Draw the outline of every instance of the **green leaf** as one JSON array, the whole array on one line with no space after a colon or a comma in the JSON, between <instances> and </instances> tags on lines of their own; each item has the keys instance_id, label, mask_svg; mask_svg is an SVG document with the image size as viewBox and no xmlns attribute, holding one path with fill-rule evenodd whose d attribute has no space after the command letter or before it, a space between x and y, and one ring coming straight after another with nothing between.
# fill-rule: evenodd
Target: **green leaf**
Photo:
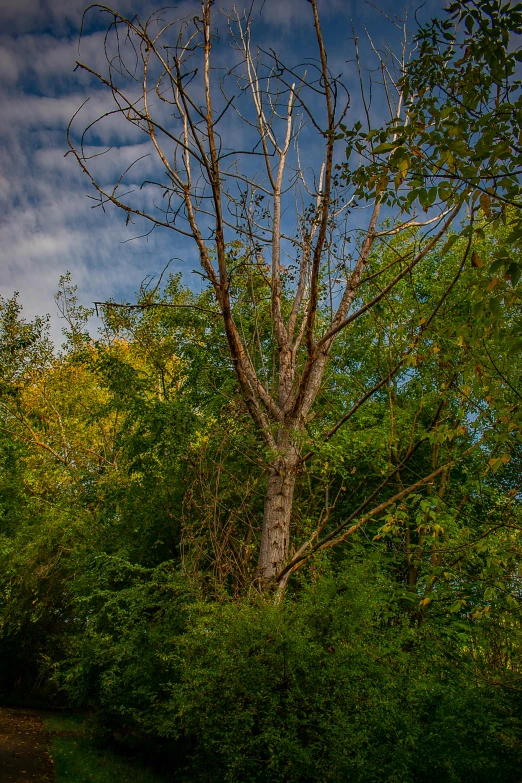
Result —
<instances>
[{"instance_id":1,"label":"green leaf","mask_svg":"<svg viewBox=\"0 0 522 783\"><path fill-rule=\"evenodd\" d=\"M376 154L380 154L394 149L398 145L395 143L383 143L374 148L372 153Z\"/></svg>"},{"instance_id":2,"label":"green leaf","mask_svg":"<svg viewBox=\"0 0 522 783\"><path fill-rule=\"evenodd\" d=\"M497 272L500 268L504 266L506 262L506 258L501 258L494 260L490 267L490 272L493 274Z\"/></svg>"},{"instance_id":3,"label":"green leaf","mask_svg":"<svg viewBox=\"0 0 522 783\"><path fill-rule=\"evenodd\" d=\"M465 601L463 600L456 600L449 608L450 613L455 613L459 612L462 607L465 603Z\"/></svg>"},{"instance_id":4,"label":"green leaf","mask_svg":"<svg viewBox=\"0 0 522 783\"><path fill-rule=\"evenodd\" d=\"M491 297L489 304L491 312L495 318L499 318L501 309L500 302L500 301L499 297L493 297L492 299Z\"/></svg>"},{"instance_id":5,"label":"green leaf","mask_svg":"<svg viewBox=\"0 0 522 783\"><path fill-rule=\"evenodd\" d=\"M457 235L453 235L448 238L441 251L441 255L445 255L453 246L457 240Z\"/></svg>"},{"instance_id":6,"label":"green leaf","mask_svg":"<svg viewBox=\"0 0 522 783\"><path fill-rule=\"evenodd\" d=\"M519 240L522 239L522 223L513 229L506 239L506 242L512 244L518 243Z\"/></svg>"},{"instance_id":7,"label":"green leaf","mask_svg":"<svg viewBox=\"0 0 522 783\"><path fill-rule=\"evenodd\" d=\"M474 318L479 317L483 310L483 302L481 301L477 301L473 306L473 314Z\"/></svg>"}]
</instances>

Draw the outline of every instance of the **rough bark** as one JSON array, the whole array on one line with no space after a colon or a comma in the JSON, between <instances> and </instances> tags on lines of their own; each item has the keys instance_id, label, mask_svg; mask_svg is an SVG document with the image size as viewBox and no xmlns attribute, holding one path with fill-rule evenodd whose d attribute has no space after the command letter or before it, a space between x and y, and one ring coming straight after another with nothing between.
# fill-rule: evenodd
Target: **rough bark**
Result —
<instances>
[{"instance_id":1,"label":"rough bark","mask_svg":"<svg viewBox=\"0 0 522 783\"><path fill-rule=\"evenodd\" d=\"M273 578L281 569L288 558L291 521L298 460L298 453L291 441L290 433L286 431L281 431L278 440L278 456L269 469L265 499L261 543L257 571L257 577L262 584Z\"/></svg>"}]
</instances>

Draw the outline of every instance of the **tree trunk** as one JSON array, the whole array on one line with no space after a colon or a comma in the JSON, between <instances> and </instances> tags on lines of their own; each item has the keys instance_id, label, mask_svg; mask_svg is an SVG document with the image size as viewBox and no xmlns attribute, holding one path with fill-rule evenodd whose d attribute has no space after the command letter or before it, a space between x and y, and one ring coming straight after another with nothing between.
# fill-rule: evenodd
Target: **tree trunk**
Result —
<instances>
[{"instance_id":1,"label":"tree trunk","mask_svg":"<svg viewBox=\"0 0 522 783\"><path fill-rule=\"evenodd\" d=\"M290 530L298 457L297 451L291 442L289 433L283 431L278 438L278 449L279 455L270 467L265 498L262 533L257 575L261 583L267 582L279 572L288 558Z\"/></svg>"}]
</instances>

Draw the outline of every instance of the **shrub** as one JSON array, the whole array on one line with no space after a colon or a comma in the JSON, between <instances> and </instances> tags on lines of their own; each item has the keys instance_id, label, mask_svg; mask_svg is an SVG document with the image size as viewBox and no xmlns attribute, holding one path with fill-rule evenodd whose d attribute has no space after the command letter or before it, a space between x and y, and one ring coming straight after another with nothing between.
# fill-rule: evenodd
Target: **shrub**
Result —
<instances>
[{"instance_id":1,"label":"shrub","mask_svg":"<svg viewBox=\"0 0 522 783\"><path fill-rule=\"evenodd\" d=\"M335 575L324 575L278 605L269 599L205 601L168 565L148 570L109 557L96 562L97 587L79 599L86 620L74 654L61 675L71 696L98 709L99 723L119 738L167 752L170 778L185 782L248 783L344 783L462 781L474 783L519 781L512 703L501 690L486 687L449 662L433 642L429 624L419 629L411 624L409 616L390 602L391 585L373 558L353 562Z\"/></svg>"}]
</instances>

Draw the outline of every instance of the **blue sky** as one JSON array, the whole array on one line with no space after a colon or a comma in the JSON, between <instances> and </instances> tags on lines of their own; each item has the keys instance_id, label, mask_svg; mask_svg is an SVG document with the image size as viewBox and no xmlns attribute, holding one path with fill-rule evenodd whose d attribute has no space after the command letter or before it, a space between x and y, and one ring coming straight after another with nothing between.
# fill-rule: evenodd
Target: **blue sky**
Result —
<instances>
[{"instance_id":1,"label":"blue sky","mask_svg":"<svg viewBox=\"0 0 522 783\"><path fill-rule=\"evenodd\" d=\"M145 276L158 274L172 255L180 258L170 268L181 271L187 284L196 285L198 280L191 272L198 264L193 247L159 231L147 240L124 242L134 234L116 210L93 210L87 195L93 192L73 157L63 157L67 149L65 133L67 122L86 97L90 96L86 116L93 116L107 107L107 98L85 73L72 71L78 55L78 33L85 0L2 0L0 15L0 105L0 241L2 259L0 269L0 294L6 297L18 290L26 315L51 312L54 337L60 334L53 297L60 275L70 270L84 304L113 297L130 301ZM351 19L362 36L364 24L376 39L392 32L383 18L371 4L351 0L321 0L320 7L332 69L346 72L346 80L354 95L348 121L356 121L360 108L348 61L351 56ZM285 55L286 61L298 60L306 54L314 55L310 7L306 0L267 0L258 6L261 12L259 30L263 41ZM96 64L103 60L102 35L98 15L92 12L81 45L81 59ZM112 131L110 142L122 160L131 155L135 137ZM122 0L114 6L123 13L138 12L143 18L160 4ZM420 9L421 19L441 12L442 2L431 0ZM379 4L384 11L402 13L400 6L387 0ZM199 5L191 0L184 0L176 6L186 13ZM414 30L414 5L407 8Z\"/></svg>"}]
</instances>

